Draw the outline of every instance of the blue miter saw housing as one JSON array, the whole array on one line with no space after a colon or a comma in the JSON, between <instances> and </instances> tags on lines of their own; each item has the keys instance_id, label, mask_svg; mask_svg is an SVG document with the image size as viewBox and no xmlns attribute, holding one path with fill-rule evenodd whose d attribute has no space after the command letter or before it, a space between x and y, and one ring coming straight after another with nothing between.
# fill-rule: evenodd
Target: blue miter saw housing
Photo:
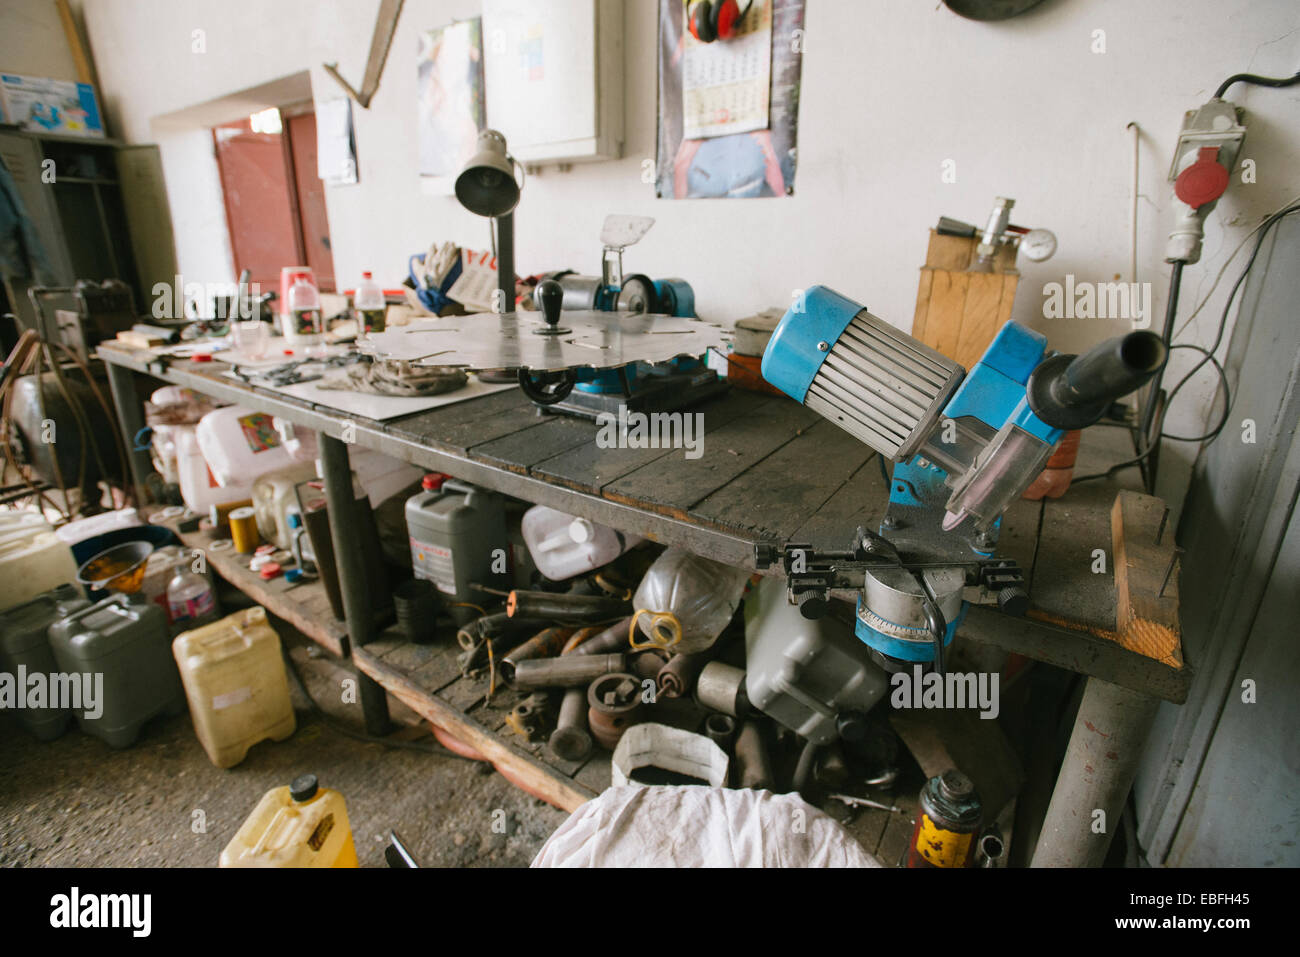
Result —
<instances>
[{"instance_id":1,"label":"blue miter saw housing","mask_svg":"<svg viewBox=\"0 0 1300 957\"><path fill-rule=\"evenodd\" d=\"M1142 331L1108 341L1081 357L1049 354L1045 337L1017 323L1007 322L969 373L943 355L878 319L857 303L823 286L808 289L780 321L762 360L764 379L895 462L887 508L878 531L858 530L848 552L819 552L807 545L784 545L784 560L792 597L811 618L824 613L830 592L857 589L857 635L887 663L941 662L967 607L968 589L1016 614L1028 607L1021 574L1012 562L994 559L1001 514L1039 474L1063 432L1095 422L1116 398L1142 385L1163 363L1167 352L1159 337ZM776 560L772 546L759 546L760 568Z\"/></svg>"}]
</instances>

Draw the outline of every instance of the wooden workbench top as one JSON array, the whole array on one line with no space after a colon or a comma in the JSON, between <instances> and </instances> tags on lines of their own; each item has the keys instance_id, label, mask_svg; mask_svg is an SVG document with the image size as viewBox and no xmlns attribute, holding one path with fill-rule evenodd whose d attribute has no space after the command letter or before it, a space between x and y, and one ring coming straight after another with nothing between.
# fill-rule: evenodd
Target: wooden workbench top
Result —
<instances>
[{"instance_id":1,"label":"wooden workbench top","mask_svg":"<svg viewBox=\"0 0 1300 957\"><path fill-rule=\"evenodd\" d=\"M356 418L226 376L225 363L159 362L151 352L108 343L98 347L103 360L231 401L252 406L331 435L529 501L548 505L622 530L732 564L753 567L753 546L760 542L806 541L818 547L846 547L856 526L876 527L889 494L873 451L793 400L734 390L691 409L702 416L703 454L692 458L685 449L603 448L596 442L598 427L589 420L542 413L518 390L509 390L383 422ZM1080 483L1058 501L1016 502L1004 517L999 554L1017 560L1026 571L1035 620L1014 619L988 608L972 608L960 634L1172 700L1184 699L1191 669L1136 654L1106 636L1115 629L1117 606L1112 554L1111 507L1120 488L1137 488L1136 468L1113 479ZM1094 473L1133 455L1128 430L1095 426L1085 431L1075 474ZM1105 553L1104 572L1096 572L1098 549Z\"/></svg>"}]
</instances>

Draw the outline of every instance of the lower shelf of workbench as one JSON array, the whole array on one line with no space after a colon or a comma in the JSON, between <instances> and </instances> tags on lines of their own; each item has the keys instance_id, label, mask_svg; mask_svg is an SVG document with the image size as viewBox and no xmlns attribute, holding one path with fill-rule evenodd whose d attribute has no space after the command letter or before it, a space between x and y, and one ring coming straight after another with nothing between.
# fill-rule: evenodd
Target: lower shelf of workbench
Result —
<instances>
[{"instance_id":1,"label":"lower shelf of workbench","mask_svg":"<svg viewBox=\"0 0 1300 957\"><path fill-rule=\"evenodd\" d=\"M573 811L611 784L611 754L598 746L586 760L576 762L559 759L540 741L527 741L507 727L506 716L525 695L505 686L496 687L489 698L486 676L463 676L456 659L460 649L446 632L436 643L414 644L390 629L366 646L349 649L345 624L334 617L322 584L318 581L291 585L282 578L266 581L248 568L248 557L229 550L212 551L213 533L203 530L178 535L186 547L202 550L215 573L334 655L351 658L356 668L379 683L387 692L424 719L480 753L516 786L564 810ZM863 808L851 810L832 801L823 808L842 823L854 838L886 867L896 866L904 855L911 835L916 796L902 793L891 798L901 812ZM677 724L670 716L656 718Z\"/></svg>"}]
</instances>

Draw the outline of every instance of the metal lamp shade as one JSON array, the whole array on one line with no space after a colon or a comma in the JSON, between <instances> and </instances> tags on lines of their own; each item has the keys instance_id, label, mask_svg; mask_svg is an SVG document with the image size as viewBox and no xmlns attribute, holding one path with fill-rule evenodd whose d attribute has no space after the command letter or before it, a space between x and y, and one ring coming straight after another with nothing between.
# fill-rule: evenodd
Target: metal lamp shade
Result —
<instances>
[{"instance_id":1,"label":"metal lamp shade","mask_svg":"<svg viewBox=\"0 0 1300 957\"><path fill-rule=\"evenodd\" d=\"M520 189L514 175L513 160L507 155L505 138L493 129L479 133L476 152L455 180L455 194L465 209L482 216L497 217L511 213L520 199Z\"/></svg>"}]
</instances>

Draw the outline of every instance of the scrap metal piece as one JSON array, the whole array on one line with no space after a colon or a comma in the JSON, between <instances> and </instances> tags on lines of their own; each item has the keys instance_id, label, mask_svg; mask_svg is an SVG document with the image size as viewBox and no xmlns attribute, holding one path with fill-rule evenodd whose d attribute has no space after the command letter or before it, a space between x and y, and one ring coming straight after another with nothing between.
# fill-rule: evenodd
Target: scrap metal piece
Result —
<instances>
[{"instance_id":1,"label":"scrap metal piece","mask_svg":"<svg viewBox=\"0 0 1300 957\"><path fill-rule=\"evenodd\" d=\"M685 356L698 356L710 349L724 352L732 334L722 326L692 317L674 317L660 314L574 310L562 313L567 335L548 334L549 325L540 314L531 312L494 313L418 320L405 327L372 334L357 345L359 350L376 358L434 363L473 370L514 368L538 372L555 372L571 369L613 369L636 362L661 363Z\"/></svg>"},{"instance_id":2,"label":"scrap metal piece","mask_svg":"<svg viewBox=\"0 0 1300 957\"><path fill-rule=\"evenodd\" d=\"M559 758L570 761L579 761L587 757L593 746L592 737L587 726L587 691L581 687L574 687L566 690L561 706L555 731L551 735L548 741L549 748Z\"/></svg>"},{"instance_id":3,"label":"scrap metal piece","mask_svg":"<svg viewBox=\"0 0 1300 957\"><path fill-rule=\"evenodd\" d=\"M641 681L634 675L626 673L604 675L592 682L587 691L588 709L588 720L593 736L604 747L612 751L627 729L637 722L643 710Z\"/></svg>"}]
</instances>

